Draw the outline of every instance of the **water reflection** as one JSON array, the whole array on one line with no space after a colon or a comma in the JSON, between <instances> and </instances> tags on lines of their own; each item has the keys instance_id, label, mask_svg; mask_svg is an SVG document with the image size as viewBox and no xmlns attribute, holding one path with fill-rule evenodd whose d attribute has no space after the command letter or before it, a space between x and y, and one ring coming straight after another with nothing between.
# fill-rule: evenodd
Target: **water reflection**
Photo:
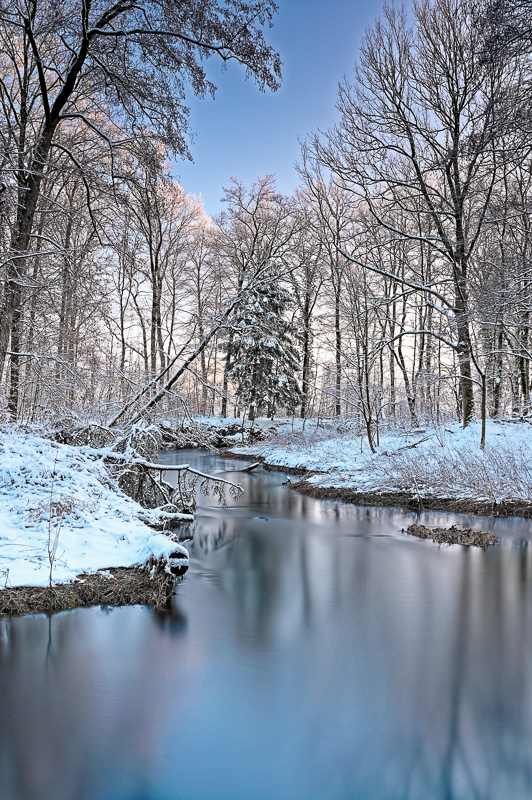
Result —
<instances>
[{"instance_id":1,"label":"water reflection","mask_svg":"<svg viewBox=\"0 0 532 800\"><path fill-rule=\"evenodd\" d=\"M174 633L181 633L185 631L187 626L187 617L175 599L170 598L164 607L153 610L154 617L162 628Z\"/></svg>"},{"instance_id":2,"label":"water reflection","mask_svg":"<svg viewBox=\"0 0 532 800\"><path fill-rule=\"evenodd\" d=\"M205 498L192 531L192 565L164 618L140 607L104 612L98 609L0 622L0 798L8 800L85 800L210 800L359 800L494 800L532 797L532 557L529 524L519 519L492 523L508 544L484 551L456 547L444 548L400 533L415 516L388 509L365 509L313 501L284 490L282 474L261 472L237 477L251 489L242 500L222 512ZM205 469L237 469L238 462L220 463L196 454L166 454ZM468 520L448 515L422 515L430 525ZM475 525L486 528L490 520L474 520Z\"/></svg>"}]
</instances>

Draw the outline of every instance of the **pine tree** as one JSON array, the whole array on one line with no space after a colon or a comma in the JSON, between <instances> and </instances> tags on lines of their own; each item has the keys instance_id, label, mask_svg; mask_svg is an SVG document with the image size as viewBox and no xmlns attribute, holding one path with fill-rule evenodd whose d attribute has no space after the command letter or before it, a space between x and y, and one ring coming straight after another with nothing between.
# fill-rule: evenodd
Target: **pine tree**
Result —
<instances>
[{"instance_id":1,"label":"pine tree","mask_svg":"<svg viewBox=\"0 0 532 800\"><path fill-rule=\"evenodd\" d=\"M249 408L249 417L252 422L260 410L266 411L271 419L279 407L286 408L291 414L301 399L301 391L295 375L300 371L298 347L302 338L293 321L286 318L289 309L293 302L292 296L281 286L275 275L269 274L248 296L244 305L240 306L232 319L233 338L226 346L229 357L228 378L233 384L238 401Z\"/></svg>"}]
</instances>

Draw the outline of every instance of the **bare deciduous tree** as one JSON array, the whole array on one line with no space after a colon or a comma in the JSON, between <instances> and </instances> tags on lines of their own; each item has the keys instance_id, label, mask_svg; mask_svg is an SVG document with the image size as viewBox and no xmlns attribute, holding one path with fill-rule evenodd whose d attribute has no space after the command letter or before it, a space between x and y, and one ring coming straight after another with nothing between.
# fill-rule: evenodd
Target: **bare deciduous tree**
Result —
<instances>
[{"instance_id":1,"label":"bare deciduous tree","mask_svg":"<svg viewBox=\"0 0 532 800\"><path fill-rule=\"evenodd\" d=\"M187 109L184 104L185 82L200 96L216 89L207 78L201 61L211 56L241 62L262 88L277 89L280 72L280 57L263 41L262 26L269 24L276 9L273 0L234 1L222 5L217 0L152 2L62 0L52 6L44 0L2 2L0 6L0 95L1 127L7 147L4 151L4 173L15 186L17 200L8 255L2 307L0 311L0 374L3 369L12 327L19 324L21 297L20 287L34 240L34 224L45 173L62 152L87 185L83 152L60 143L58 134L76 123L107 144L109 151L109 171L112 178L119 178L117 152L133 137L146 129L169 150L186 156ZM12 153L11 163L6 163L6 153Z\"/></svg>"},{"instance_id":2,"label":"bare deciduous tree","mask_svg":"<svg viewBox=\"0 0 532 800\"><path fill-rule=\"evenodd\" d=\"M337 100L341 118L340 125L323 140L316 136L312 142L317 158L348 187L391 238L425 241L435 252L441 268L440 286L416 284L416 288L430 294L434 303L453 318L461 380L462 419L466 426L474 414L470 304L470 280L480 236L487 223L487 212L500 178L499 166L502 129L494 112L510 78L508 65L479 62L478 55L481 37L469 5L461 0L425 0L414 5L414 24L409 26L405 12L389 6L384 9L385 18L366 33L354 84L342 83ZM416 225L403 225L400 220L421 215L427 221L420 231ZM452 299L440 290L446 284L453 286Z\"/></svg>"}]
</instances>

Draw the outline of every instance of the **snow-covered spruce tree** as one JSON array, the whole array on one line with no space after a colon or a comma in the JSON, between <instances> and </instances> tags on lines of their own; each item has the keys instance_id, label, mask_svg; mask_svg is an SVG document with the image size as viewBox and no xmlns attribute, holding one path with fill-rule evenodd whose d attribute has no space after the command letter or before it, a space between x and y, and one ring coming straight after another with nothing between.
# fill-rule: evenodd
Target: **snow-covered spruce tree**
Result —
<instances>
[{"instance_id":1,"label":"snow-covered spruce tree","mask_svg":"<svg viewBox=\"0 0 532 800\"><path fill-rule=\"evenodd\" d=\"M249 417L252 422L261 411L272 418L278 408L284 408L291 413L301 401L301 391L295 375L301 370L298 348L301 342L301 335L293 319L287 317L294 298L280 284L276 275L270 273L250 292L245 301L235 312L231 320L232 335L225 346L229 364L227 375L233 385L238 402L249 409Z\"/></svg>"}]
</instances>

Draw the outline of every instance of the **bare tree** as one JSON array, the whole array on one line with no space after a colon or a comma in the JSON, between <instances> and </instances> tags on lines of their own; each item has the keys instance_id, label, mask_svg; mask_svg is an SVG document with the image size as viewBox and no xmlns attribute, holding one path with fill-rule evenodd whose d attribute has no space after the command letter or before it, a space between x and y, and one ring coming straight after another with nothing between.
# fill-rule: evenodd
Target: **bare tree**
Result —
<instances>
[{"instance_id":1,"label":"bare tree","mask_svg":"<svg viewBox=\"0 0 532 800\"><path fill-rule=\"evenodd\" d=\"M335 414L340 417L341 411L342 387L342 340L341 309L344 274L349 261L345 254L351 250L356 237L355 206L352 195L334 180L326 180L323 173L322 165L308 147L302 146L302 163L298 170L303 182L304 190L312 210L309 219L314 228L314 234L322 245L321 252L328 274L327 286L332 297L334 328L335 387Z\"/></svg>"},{"instance_id":2,"label":"bare tree","mask_svg":"<svg viewBox=\"0 0 532 800\"><path fill-rule=\"evenodd\" d=\"M129 207L130 220L136 234L134 238L136 246L137 270L142 273L149 292L149 333L150 369L152 376L165 367L166 357L165 333L163 322L163 295L168 294L170 320L175 322L175 309L185 277L186 265L191 248L190 243L192 232L203 215L202 209L194 199L189 197L179 184L166 175L148 167L141 171L138 182L133 183L124 198ZM172 339L172 321L166 334ZM165 288L171 290L165 294Z\"/></svg>"},{"instance_id":3,"label":"bare tree","mask_svg":"<svg viewBox=\"0 0 532 800\"><path fill-rule=\"evenodd\" d=\"M476 251L493 194L500 180L499 163L501 130L494 111L510 77L506 66L482 63L477 59L481 38L469 4L460 0L425 0L414 5L414 24L409 26L404 12L389 6L384 9L385 19L369 31L364 40L353 86L346 81L340 86L338 103L342 123L322 141L316 136L312 144L319 159L346 185L371 213L376 224L387 230L391 239L424 240L436 253L441 273L439 284L415 284L416 288L431 295L433 304L452 317L460 372L463 425L468 425L474 412L470 310L470 277L475 263ZM403 219L421 214L427 221L420 232L416 225L397 225L396 207L401 210ZM454 296L449 299L440 287L451 284Z\"/></svg>"},{"instance_id":4,"label":"bare tree","mask_svg":"<svg viewBox=\"0 0 532 800\"><path fill-rule=\"evenodd\" d=\"M198 341L202 341L216 314L220 310L217 303L219 290L224 290L224 275L217 265L214 228L207 216L199 217L191 233L186 273L185 278L191 317L191 321L196 328ZM205 348L200 355L201 385L201 401L197 403L200 413L206 414L208 410L209 380L208 354ZM217 348L215 343L213 356L216 365L216 352ZM214 388L216 383L216 374L213 378ZM214 405L215 389L212 397Z\"/></svg>"},{"instance_id":5,"label":"bare tree","mask_svg":"<svg viewBox=\"0 0 532 800\"><path fill-rule=\"evenodd\" d=\"M112 178L118 178L117 152L133 136L146 130L169 150L186 156L187 107L183 104L185 81L201 96L216 89L206 76L201 60L216 55L224 61L238 60L261 86L276 90L280 73L280 57L265 43L261 28L270 23L276 7L272 0L235 1L228 5L212 0L197 2L114 1L98 3L64 0L52 6L45 0L2 2L0 6L0 42L3 58L0 67L0 106L4 136L14 157L4 169L7 178L14 183L17 201L8 255L2 308L0 312L0 373L2 372L13 323L20 314L20 285L33 244L35 219L43 180L49 165L63 152L85 181L83 154L59 142L59 133L74 123L81 123L90 134L103 140L109 148L109 168Z\"/></svg>"},{"instance_id":6,"label":"bare tree","mask_svg":"<svg viewBox=\"0 0 532 800\"><path fill-rule=\"evenodd\" d=\"M305 419L309 411L311 384L311 372L313 357L313 341L314 337L313 320L315 311L325 279L324 259L322 254L323 244L320 237L315 234L318 227L311 222L312 210L308 203L308 199L303 191L297 195L299 203L298 213L302 216L301 229L295 241L294 256L298 268L292 273L292 289L297 302L302 325L302 349L301 400L300 417Z\"/></svg>"}]
</instances>

